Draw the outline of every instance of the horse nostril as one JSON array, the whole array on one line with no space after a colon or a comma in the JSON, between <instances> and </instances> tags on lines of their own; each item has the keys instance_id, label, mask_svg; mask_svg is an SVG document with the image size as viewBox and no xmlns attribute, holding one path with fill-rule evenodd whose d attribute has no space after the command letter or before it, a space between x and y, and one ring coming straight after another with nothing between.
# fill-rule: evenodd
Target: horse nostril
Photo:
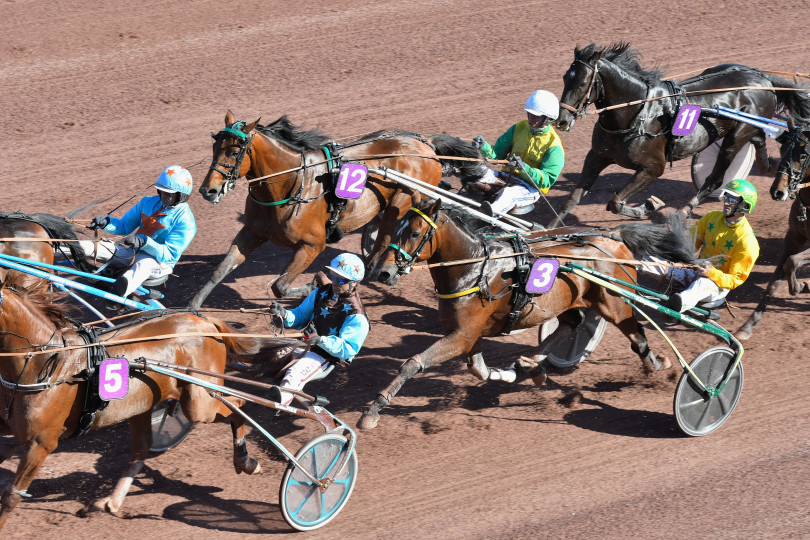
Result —
<instances>
[{"instance_id":1,"label":"horse nostril","mask_svg":"<svg viewBox=\"0 0 810 540\"><path fill-rule=\"evenodd\" d=\"M390 273L386 271L381 271L378 276L378 280L383 283L387 283L387 282L390 278Z\"/></svg>"}]
</instances>

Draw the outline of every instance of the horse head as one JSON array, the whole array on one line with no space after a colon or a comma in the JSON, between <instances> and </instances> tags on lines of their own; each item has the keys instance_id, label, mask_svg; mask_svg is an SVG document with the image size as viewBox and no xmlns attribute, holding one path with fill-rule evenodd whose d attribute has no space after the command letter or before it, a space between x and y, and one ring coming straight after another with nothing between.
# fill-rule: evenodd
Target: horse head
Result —
<instances>
[{"instance_id":1,"label":"horse head","mask_svg":"<svg viewBox=\"0 0 810 540\"><path fill-rule=\"evenodd\" d=\"M808 142L810 135L810 126L804 125L796 125L791 118L788 122L789 129L776 140L780 145L780 161L774 181L770 189L772 199L782 201L795 198L799 183L806 179L810 174L808 170L810 163L810 152L808 148Z\"/></svg>"},{"instance_id":2,"label":"horse head","mask_svg":"<svg viewBox=\"0 0 810 540\"><path fill-rule=\"evenodd\" d=\"M570 131L578 117L583 115L589 104L597 100L599 79L598 74L598 62L607 50L590 45L583 49L575 48L575 59L563 77L564 87L560 101L560 113L555 126L564 131Z\"/></svg>"},{"instance_id":3,"label":"horse head","mask_svg":"<svg viewBox=\"0 0 810 540\"><path fill-rule=\"evenodd\" d=\"M392 286L396 284L400 276L410 272L414 263L429 259L436 247L433 241L433 236L439 228L437 222L441 205L441 199L434 202L426 201L411 208L401 221L394 234L381 262L374 270L380 282ZM424 254L424 248L430 243L430 249Z\"/></svg>"},{"instance_id":4,"label":"horse head","mask_svg":"<svg viewBox=\"0 0 810 540\"><path fill-rule=\"evenodd\" d=\"M199 190L204 199L213 203L218 203L221 198L234 187L237 178L244 176L248 173L251 167L251 143L254 129L258 124L258 120L249 124L239 121L235 121L232 112L228 111L225 117L225 126L220 132L211 134L214 140L213 147L213 158L207 174Z\"/></svg>"}]
</instances>

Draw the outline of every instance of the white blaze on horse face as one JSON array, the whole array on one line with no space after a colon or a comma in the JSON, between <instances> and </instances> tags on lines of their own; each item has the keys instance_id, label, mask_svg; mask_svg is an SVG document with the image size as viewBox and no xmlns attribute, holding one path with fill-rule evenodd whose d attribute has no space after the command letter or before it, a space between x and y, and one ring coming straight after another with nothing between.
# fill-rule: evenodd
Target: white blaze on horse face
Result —
<instances>
[{"instance_id":1,"label":"white blaze on horse face","mask_svg":"<svg viewBox=\"0 0 810 540\"><path fill-rule=\"evenodd\" d=\"M409 223L409 219L402 219L399 226L395 232L396 238L400 240L401 242L402 237L402 233Z\"/></svg>"}]
</instances>

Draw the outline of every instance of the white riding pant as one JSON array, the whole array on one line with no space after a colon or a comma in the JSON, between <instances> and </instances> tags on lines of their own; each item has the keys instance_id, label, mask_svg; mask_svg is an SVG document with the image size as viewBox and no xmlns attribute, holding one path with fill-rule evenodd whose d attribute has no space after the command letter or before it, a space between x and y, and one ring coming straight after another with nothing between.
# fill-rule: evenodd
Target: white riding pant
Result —
<instances>
[{"instance_id":1,"label":"white riding pant","mask_svg":"<svg viewBox=\"0 0 810 540\"><path fill-rule=\"evenodd\" d=\"M504 173L496 173L490 169L479 182L486 183L493 183L499 179L507 181L507 185L498 193L495 199L491 204L491 208L495 214L505 214L516 207L521 207L530 205L539 200L541 194L539 190L528 185L523 180Z\"/></svg>"},{"instance_id":2,"label":"white riding pant","mask_svg":"<svg viewBox=\"0 0 810 540\"><path fill-rule=\"evenodd\" d=\"M682 300L682 313L694 307L699 303L706 303L718 301L726 297L731 290L722 288L711 280L691 269L677 268L672 266L640 265L639 271L659 277L662 282L671 281L679 285L676 289L684 289L679 292ZM642 258L647 261L666 263L663 259L646 255Z\"/></svg>"},{"instance_id":3,"label":"white riding pant","mask_svg":"<svg viewBox=\"0 0 810 540\"><path fill-rule=\"evenodd\" d=\"M287 369L279 388L289 388L294 390L301 391L307 382L324 378L334 369L334 364L323 358L317 353L311 350L302 356L291 366ZM293 394L282 390L281 394L282 404L289 405L293 398ZM304 349L296 349L295 353L300 354Z\"/></svg>"},{"instance_id":4,"label":"white riding pant","mask_svg":"<svg viewBox=\"0 0 810 540\"><path fill-rule=\"evenodd\" d=\"M123 296L127 297L147 280L160 278L171 273L173 268L163 263L159 263L149 255L142 253L135 254L131 248L120 245L116 247L114 243L109 241L99 241L96 256L99 261L105 262L115 257L120 266L124 266L132 260L132 265L121 275L128 280L127 290ZM80 244L88 255L92 257L94 246L92 241L81 241Z\"/></svg>"}]
</instances>

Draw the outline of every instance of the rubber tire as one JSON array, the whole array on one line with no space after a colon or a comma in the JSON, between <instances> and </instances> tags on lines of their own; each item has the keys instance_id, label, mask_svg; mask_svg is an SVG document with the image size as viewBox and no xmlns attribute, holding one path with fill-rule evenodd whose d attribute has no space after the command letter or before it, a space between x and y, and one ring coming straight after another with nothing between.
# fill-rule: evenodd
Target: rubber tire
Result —
<instances>
[{"instance_id":1,"label":"rubber tire","mask_svg":"<svg viewBox=\"0 0 810 540\"><path fill-rule=\"evenodd\" d=\"M547 343L540 352L542 359L546 360L552 365L561 369L571 369L583 361L596 349L604 334L607 324L606 320L593 310L585 309L585 322L579 325L574 335ZM555 318L543 324L540 331L541 342L559 330L559 320Z\"/></svg>"},{"instance_id":2,"label":"rubber tire","mask_svg":"<svg viewBox=\"0 0 810 540\"><path fill-rule=\"evenodd\" d=\"M353 452L339 478L332 483L324 494L320 494L319 489L313 486L310 480L291 462L283 475L280 487L279 504L285 521L293 528L300 531L308 531L320 528L330 522L342 509L353 491L357 476L357 452ZM326 477L337 464L347 443L347 438L336 434L323 434L304 444L295 456L305 469L319 479ZM318 513L318 515L301 516L301 512ZM339 500L333 501L336 493ZM341 485L342 489L335 491ZM330 500L325 499L331 495Z\"/></svg>"},{"instance_id":3,"label":"rubber tire","mask_svg":"<svg viewBox=\"0 0 810 540\"><path fill-rule=\"evenodd\" d=\"M175 408L174 415L169 415L169 407L173 400L167 400L160 403L153 408L151 420L152 430L152 444L150 447L150 452L155 453L160 453L174 448L186 438L195 425L185 417L179 404Z\"/></svg>"},{"instance_id":4,"label":"rubber tire","mask_svg":"<svg viewBox=\"0 0 810 540\"><path fill-rule=\"evenodd\" d=\"M687 435L695 437L707 435L719 428L729 417L739 401L742 390L744 378L742 364L739 363L734 373L721 393L713 399L707 399L705 391L692 377L688 371L684 371L677 385L674 398L674 413L680 429ZM715 387L721 383L726 374L728 367L734 362L734 353L729 347L719 346L705 350L691 362L690 367L707 386ZM703 424L704 419L713 419L707 424Z\"/></svg>"}]
</instances>

